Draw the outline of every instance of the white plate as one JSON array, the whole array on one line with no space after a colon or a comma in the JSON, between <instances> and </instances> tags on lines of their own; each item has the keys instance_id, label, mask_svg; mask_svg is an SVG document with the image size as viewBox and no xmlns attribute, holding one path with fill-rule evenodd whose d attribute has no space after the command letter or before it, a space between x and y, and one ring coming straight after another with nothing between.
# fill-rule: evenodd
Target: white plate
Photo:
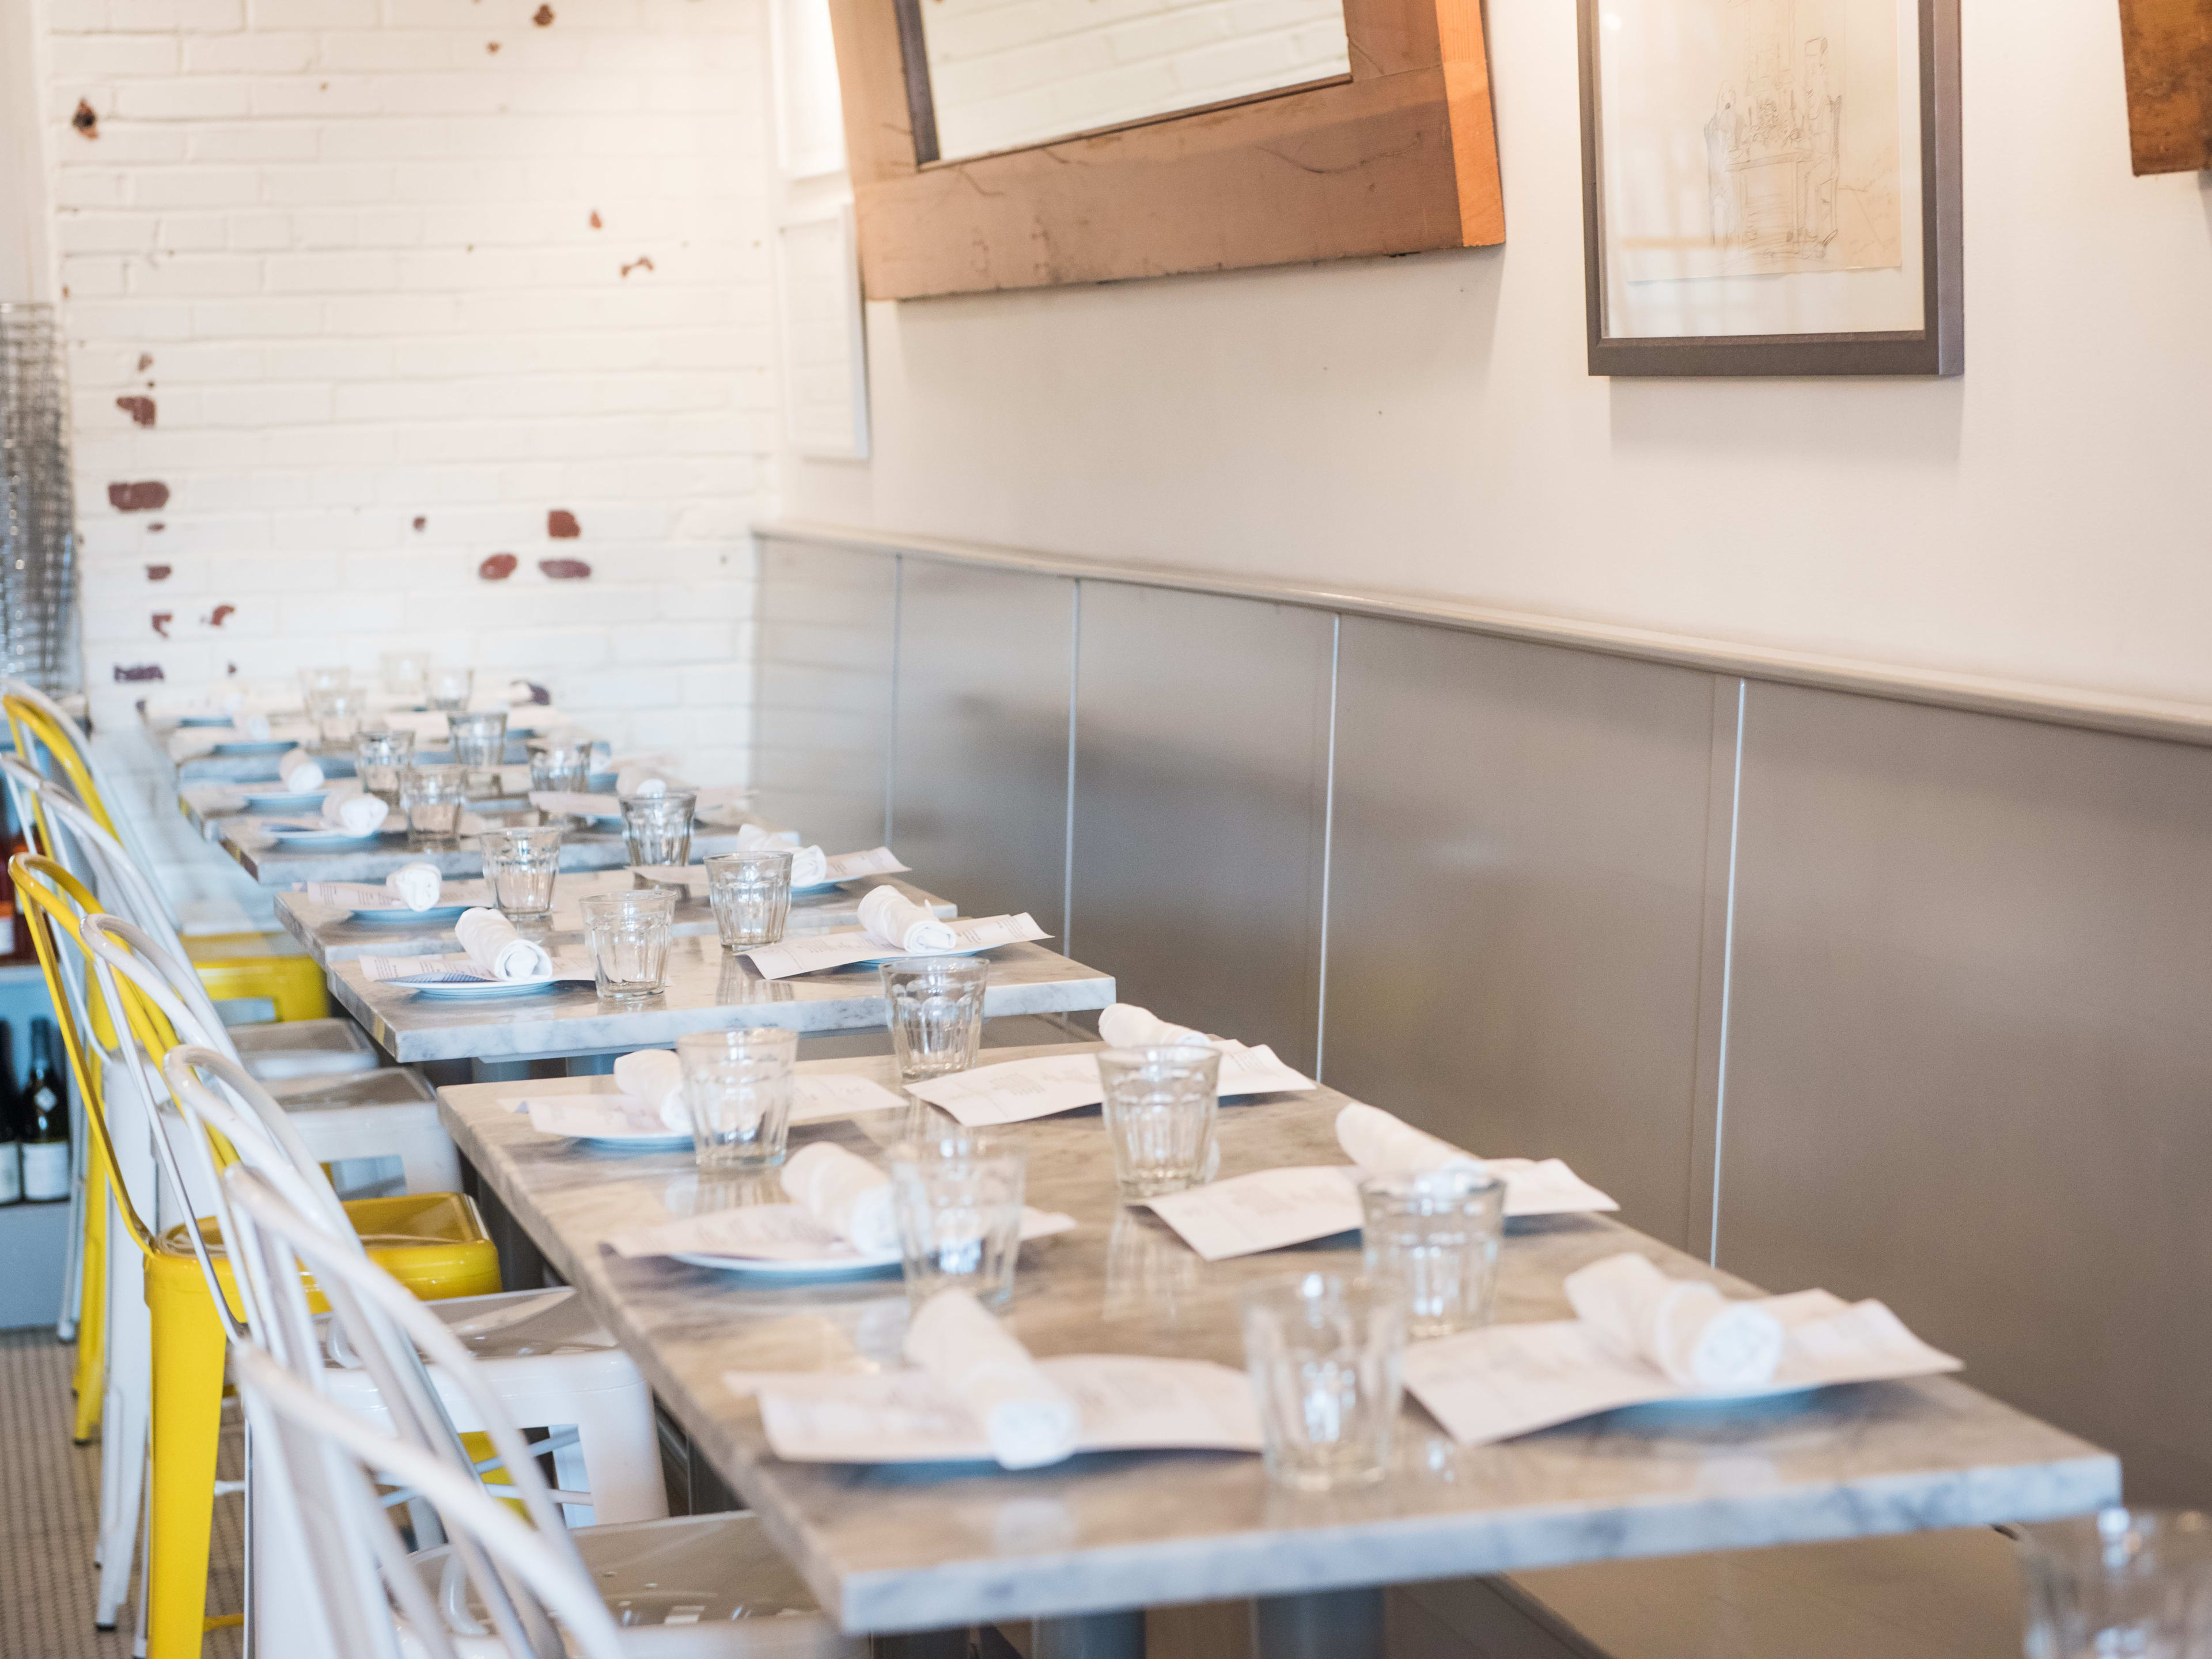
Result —
<instances>
[{"instance_id":1,"label":"white plate","mask_svg":"<svg viewBox=\"0 0 2212 1659\"><path fill-rule=\"evenodd\" d=\"M409 990L426 999L461 1000L488 1000L519 995L550 988L565 982L556 976L524 981L459 981L425 985L395 984L394 988Z\"/></svg>"},{"instance_id":2,"label":"white plate","mask_svg":"<svg viewBox=\"0 0 2212 1659\"><path fill-rule=\"evenodd\" d=\"M791 891L793 897L800 897L827 894L838 891L843 884L833 881L824 882L792 887Z\"/></svg>"},{"instance_id":3,"label":"white plate","mask_svg":"<svg viewBox=\"0 0 2212 1659\"><path fill-rule=\"evenodd\" d=\"M226 727L234 724L228 714L198 714L179 716L174 723L179 727Z\"/></svg>"},{"instance_id":4,"label":"white plate","mask_svg":"<svg viewBox=\"0 0 2212 1659\"><path fill-rule=\"evenodd\" d=\"M406 925L418 923L443 923L457 921L471 906L458 903L436 905L418 912L404 907L377 908L356 908L349 913L351 920L377 925Z\"/></svg>"},{"instance_id":5,"label":"white plate","mask_svg":"<svg viewBox=\"0 0 2212 1659\"><path fill-rule=\"evenodd\" d=\"M283 790L240 790L240 797L248 806L260 810L295 812L317 811L329 791L325 788L296 793Z\"/></svg>"},{"instance_id":6,"label":"white plate","mask_svg":"<svg viewBox=\"0 0 2212 1659\"><path fill-rule=\"evenodd\" d=\"M219 742L214 744L210 751L213 755L230 757L258 756L284 753L301 745L290 739L272 739L259 740L245 739Z\"/></svg>"},{"instance_id":7,"label":"white plate","mask_svg":"<svg viewBox=\"0 0 2212 1659\"><path fill-rule=\"evenodd\" d=\"M629 1152L650 1152L692 1149L694 1143L690 1132L687 1130L679 1133L615 1135L589 1135L568 1137L576 1143L604 1149Z\"/></svg>"},{"instance_id":8,"label":"white plate","mask_svg":"<svg viewBox=\"0 0 2212 1659\"><path fill-rule=\"evenodd\" d=\"M828 1261L803 1261L717 1255L684 1251L672 1255L669 1259L716 1270L740 1273L751 1278L787 1282L841 1279L898 1270L902 1266L901 1255L895 1251L887 1255Z\"/></svg>"},{"instance_id":9,"label":"white plate","mask_svg":"<svg viewBox=\"0 0 2212 1659\"><path fill-rule=\"evenodd\" d=\"M1681 1407L1704 1408L1757 1401L1804 1394L1834 1384L1820 1382L1798 1382L1785 1383L1773 1383L1749 1389L1718 1391L1680 1396L1641 1404L1624 1409L1656 1410Z\"/></svg>"},{"instance_id":10,"label":"white plate","mask_svg":"<svg viewBox=\"0 0 2212 1659\"><path fill-rule=\"evenodd\" d=\"M381 839L384 832L380 830L362 835L339 829L313 830L271 828L268 832L272 840L281 843L312 847L355 846L373 843Z\"/></svg>"}]
</instances>

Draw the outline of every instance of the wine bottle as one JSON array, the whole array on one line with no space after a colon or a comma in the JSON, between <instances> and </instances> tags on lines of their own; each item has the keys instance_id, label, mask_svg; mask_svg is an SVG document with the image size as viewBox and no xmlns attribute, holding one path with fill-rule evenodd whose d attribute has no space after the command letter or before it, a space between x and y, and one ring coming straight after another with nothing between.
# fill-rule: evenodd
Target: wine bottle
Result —
<instances>
[{"instance_id":1,"label":"wine bottle","mask_svg":"<svg viewBox=\"0 0 2212 1659\"><path fill-rule=\"evenodd\" d=\"M31 1030L32 1068L22 1091L21 1106L22 1196L26 1202L66 1201L71 1194L70 1123L67 1097L52 1056L56 1029L49 1019L33 1018Z\"/></svg>"},{"instance_id":2,"label":"wine bottle","mask_svg":"<svg viewBox=\"0 0 2212 1659\"><path fill-rule=\"evenodd\" d=\"M0 1206L13 1205L21 1200L20 1136L20 1102L12 1050L12 1027L0 1018Z\"/></svg>"}]
</instances>

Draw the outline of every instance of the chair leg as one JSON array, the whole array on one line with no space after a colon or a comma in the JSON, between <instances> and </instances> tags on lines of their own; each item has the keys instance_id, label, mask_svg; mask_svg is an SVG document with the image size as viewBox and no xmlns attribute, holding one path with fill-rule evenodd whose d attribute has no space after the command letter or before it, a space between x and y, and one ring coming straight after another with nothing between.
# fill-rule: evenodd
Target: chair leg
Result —
<instances>
[{"instance_id":1,"label":"chair leg","mask_svg":"<svg viewBox=\"0 0 2212 1659\"><path fill-rule=\"evenodd\" d=\"M139 1530L148 1451L149 1395L151 1381L150 1332L142 1255L134 1249L111 1255L106 1297L108 1342L105 1409L101 1419L102 1479L96 1621L102 1629L113 1626L117 1609L128 1592L135 1542ZM121 1235L118 1225L110 1237Z\"/></svg>"},{"instance_id":2,"label":"chair leg","mask_svg":"<svg viewBox=\"0 0 2212 1659\"><path fill-rule=\"evenodd\" d=\"M224 1361L224 1333L195 1261L188 1258L156 1258L147 1280L152 1336L151 1471L151 1545L147 1571L148 1659L199 1659L205 1615Z\"/></svg>"},{"instance_id":3,"label":"chair leg","mask_svg":"<svg viewBox=\"0 0 2212 1659\"><path fill-rule=\"evenodd\" d=\"M114 1629L122 1603L129 1597L136 1553L146 1528L145 1478L149 1454L148 1422L143 1401L114 1397L109 1402L115 1419L112 1431L104 1426L104 1437L114 1445L118 1455L117 1511L112 1524L105 1533L97 1592L96 1626L102 1630ZM137 1598L140 1631L143 1637L145 1596Z\"/></svg>"},{"instance_id":4,"label":"chair leg","mask_svg":"<svg viewBox=\"0 0 2212 1659\"><path fill-rule=\"evenodd\" d=\"M81 1194L84 1213L76 1243L82 1283L76 1300L76 1336L77 1350L73 1383L76 1392L72 1438L79 1444L88 1443L99 1429L105 1393L106 1269L106 1243L116 1235L108 1225L109 1200L105 1171L95 1164L86 1174Z\"/></svg>"}]
</instances>

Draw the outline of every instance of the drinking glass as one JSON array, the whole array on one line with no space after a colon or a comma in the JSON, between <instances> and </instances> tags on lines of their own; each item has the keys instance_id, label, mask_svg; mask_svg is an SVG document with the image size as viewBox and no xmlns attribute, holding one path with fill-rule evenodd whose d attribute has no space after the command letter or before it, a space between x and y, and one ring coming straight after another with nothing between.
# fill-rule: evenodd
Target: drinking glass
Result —
<instances>
[{"instance_id":1,"label":"drinking glass","mask_svg":"<svg viewBox=\"0 0 2212 1659\"><path fill-rule=\"evenodd\" d=\"M497 908L510 918L538 918L550 913L564 831L562 826L540 824L486 830L478 836L485 876Z\"/></svg>"},{"instance_id":2,"label":"drinking glass","mask_svg":"<svg viewBox=\"0 0 2212 1659\"><path fill-rule=\"evenodd\" d=\"M474 672L471 668L447 666L431 669L425 683L425 699L428 709L436 712L454 713L465 711L473 693Z\"/></svg>"},{"instance_id":3,"label":"drinking glass","mask_svg":"<svg viewBox=\"0 0 2212 1659\"><path fill-rule=\"evenodd\" d=\"M987 1305L1002 1304L1011 1296L1018 1251L1025 1178L1024 1152L982 1134L953 1127L934 1127L890 1149L888 1160L901 1240L905 1286L916 1304L946 1287L967 1290Z\"/></svg>"},{"instance_id":4,"label":"drinking glass","mask_svg":"<svg viewBox=\"0 0 2212 1659\"><path fill-rule=\"evenodd\" d=\"M1489 1323L1504 1224L1504 1185L1495 1177L1464 1168L1371 1177L1360 1182L1365 1273L1372 1283L1393 1293L1405 1304L1408 1340L1425 1340Z\"/></svg>"},{"instance_id":5,"label":"drinking glass","mask_svg":"<svg viewBox=\"0 0 2212 1659\"><path fill-rule=\"evenodd\" d=\"M634 796L620 802L629 866L682 866L689 863L696 791L670 789L662 794Z\"/></svg>"},{"instance_id":6,"label":"drinking glass","mask_svg":"<svg viewBox=\"0 0 2212 1659\"><path fill-rule=\"evenodd\" d=\"M309 710L315 720L321 742L325 747L349 752L361 731L368 707L368 694L365 690L343 685L327 688L308 694Z\"/></svg>"},{"instance_id":7,"label":"drinking glass","mask_svg":"<svg viewBox=\"0 0 2212 1659\"><path fill-rule=\"evenodd\" d=\"M2198 1512L2112 1506L2089 1516L2021 1526L2028 1628L2024 1650L2032 1659L2203 1659L2212 1655L2212 1517Z\"/></svg>"},{"instance_id":8,"label":"drinking glass","mask_svg":"<svg viewBox=\"0 0 2212 1659\"><path fill-rule=\"evenodd\" d=\"M1395 1296L1363 1279L1314 1272L1255 1284L1241 1297L1246 1361L1261 1418L1265 1466L1273 1480L1297 1491L1322 1492L1379 1482L1389 1469L1400 1409L1405 1326L1403 1305Z\"/></svg>"},{"instance_id":9,"label":"drinking glass","mask_svg":"<svg viewBox=\"0 0 2212 1659\"><path fill-rule=\"evenodd\" d=\"M467 791L465 769L453 765L410 765L400 773L400 804L406 815L410 844L414 848L453 845Z\"/></svg>"},{"instance_id":10,"label":"drinking glass","mask_svg":"<svg viewBox=\"0 0 2212 1659\"><path fill-rule=\"evenodd\" d=\"M1209 1045L1185 1044L1105 1050L1096 1056L1103 1092L1103 1114L1121 1195L1125 1199L1145 1198L1180 1191L1210 1180L1217 1165L1218 1081L1220 1052Z\"/></svg>"},{"instance_id":11,"label":"drinking glass","mask_svg":"<svg viewBox=\"0 0 2212 1659\"><path fill-rule=\"evenodd\" d=\"M447 718L454 762L470 771L473 779L495 774L504 756L507 716L506 711L449 713Z\"/></svg>"},{"instance_id":12,"label":"drinking glass","mask_svg":"<svg viewBox=\"0 0 2212 1659\"><path fill-rule=\"evenodd\" d=\"M657 887L583 898L580 907L599 998L611 1000L638 1000L660 994L666 989L668 953L675 897L672 890Z\"/></svg>"},{"instance_id":13,"label":"drinking glass","mask_svg":"<svg viewBox=\"0 0 2212 1659\"><path fill-rule=\"evenodd\" d=\"M710 857L705 861L710 900L721 944L726 951L741 950L779 942L784 935L789 908L791 872L794 854L791 850L757 849Z\"/></svg>"},{"instance_id":14,"label":"drinking glass","mask_svg":"<svg viewBox=\"0 0 2212 1659\"><path fill-rule=\"evenodd\" d=\"M586 786L593 746L589 739L570 743L542 742L532 745L529 753L530 789L580 793Z\"/></svg>"},{"instance_id":15,"label":"drinking glass","mask_svg":"<svg viewBox=\"0 0 2212 1659\"><path fill-rule=\"evenodd\" d=\"M782 1163L785 1157L793 1091L796 1033L788 1030L757 1028L684 1035L676 1041L684 1096L690 1111L696 1160L702 1169L764 1168Z\"/></svg>"},{"instance_id":16,"label":"drinking glass","mask_svg":"<svg viewBox=\"0 0 2212 1659\"><path fill-rule=\"evenodd\" d=\"M902 1083L912 1083L964 1070L974 1065L980 1044L990 964L974 958L912 957L888 961L879 965L893 1050Z\"/></svg>"},{"instance_id":17,"label":"drinking glass","mask_svg":"<svg viewBox=\"0 0 2212 1659\"><path fill-rule=\"evenodd\" d=\"M318 692L349 686L350 683L350 669L343 665L326 665L313 667L303 667L297 671L303 696L311 700Z\"/></svg>"},{"instance_id":18,"label":"drinking glass","mask_svg":"<svg viewBox=\"0 0 2212 1659\"><path fill-rule=\"evenodd\" d=\"M400 806L400 781L402 773L412 763L415 739L414 732L379 728L361 732L355 742L356 774L365 793L374 794L397 811Z\"/></svg>"},{"instance_id":19,"label":"drinking glass","mask_svg":"<svg viewBox=\"0 0 2212 1659\"><path fill-rule=\"evenodd\" d=\"M403 649L382 653L380 657L380 676L384 691L404 702L416 702L422 701L430 667L430 653L419 649Z\"/></svg>"}]
</instances>

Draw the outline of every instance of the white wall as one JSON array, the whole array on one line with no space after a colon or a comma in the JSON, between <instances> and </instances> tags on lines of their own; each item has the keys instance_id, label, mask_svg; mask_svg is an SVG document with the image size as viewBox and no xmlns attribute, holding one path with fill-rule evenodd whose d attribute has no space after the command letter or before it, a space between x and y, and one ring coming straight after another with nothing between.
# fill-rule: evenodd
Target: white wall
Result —
<instances>
[{"instance_id":1,"label":"white wall","mask_svg":"<svg viewBox=\"0 0 2212 1659\"><path fill-rule=\"evenodd\" d=\"M2197 176L2131 179L2116 9L2106 0L1965 0L1966 375L1952 382L1611 382L1586 376L1574 10L1566 0L1488 0L1509 235L1502 250L869 307L874 460L785 462L781 506L788 514L1100 556L1377 585L1547 613L2051 683L2212 702L2212 198Z\"/></svg>"},{"instance_id":2,"label":"white wall","mask_svg":"<svg viewBox=\"0 0 2212 1659\"><path fill-rule=\"evenodd\" d=\"M158 668L164 690L337 657L373 670L378 650L406 642L549 684L564 709L618 745L672 748L702 782L742 778L748 737L749 521L763 509L774 436L772 286L767 248L764 17L753 0L45 0L52 33L46 135L57 163L57 237L71 342L88 675L95 716L113 724L149 683L119 675ZM162 483L164 506L119 512L111 484ZM96 139L67 125L81 98L100 116ZM556 580L540 561L580 559L590 575ZM154 399L155 424L137 424L118 398ZM506 580L478 574L497 553L516 556ZM551 535L555 510L574 515L578 538Z\"/></svg>"}]
</instances>

